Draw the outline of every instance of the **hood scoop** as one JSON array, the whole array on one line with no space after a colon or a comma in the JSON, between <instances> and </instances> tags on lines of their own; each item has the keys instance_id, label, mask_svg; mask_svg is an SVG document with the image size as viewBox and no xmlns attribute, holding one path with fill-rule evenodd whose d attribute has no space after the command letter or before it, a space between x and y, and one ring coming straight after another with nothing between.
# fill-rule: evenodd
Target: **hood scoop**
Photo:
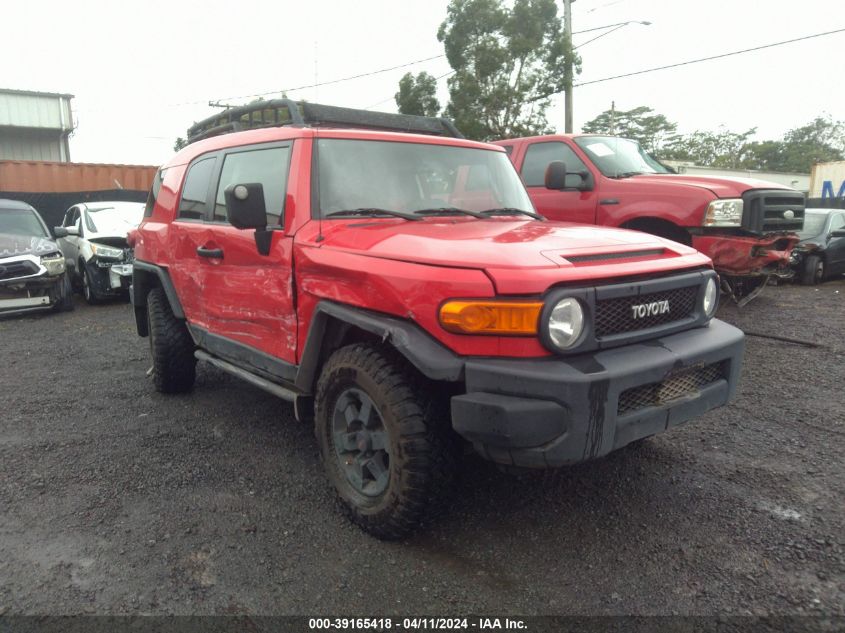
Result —
<instances>
[{"instance_id":1,"label":"hood scoop","mask_svg":"<svg viewBox=\"0 0 845 633\"><path fill-rule=\"evenodd\" d=\"M580 255L561 255L561 257L570 263L576 265L580 264L601 262L605 261L632 260L661 258L667 256L667 250L663 248L651 249L617 252L611 252Z\"/></svg>"}]
</instances>

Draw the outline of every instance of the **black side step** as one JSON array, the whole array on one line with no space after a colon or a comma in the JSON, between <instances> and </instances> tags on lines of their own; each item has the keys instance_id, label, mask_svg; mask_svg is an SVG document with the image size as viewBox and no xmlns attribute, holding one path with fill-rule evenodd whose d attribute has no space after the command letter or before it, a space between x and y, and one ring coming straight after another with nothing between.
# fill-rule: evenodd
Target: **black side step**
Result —
<instances>
[{"instance_id":1,"label":"black side step","mask_svg":"<svg viewBox=\"0 0 845 633\"><path fill-rule=\"evenodd\" d=\"M202 360L208 362L222 370L289 402L295 402L297 398L300 394L249 372L233 364L212 355L202 350L195 350L195 356L198 360Z\"/></svg>"}]
</instances>

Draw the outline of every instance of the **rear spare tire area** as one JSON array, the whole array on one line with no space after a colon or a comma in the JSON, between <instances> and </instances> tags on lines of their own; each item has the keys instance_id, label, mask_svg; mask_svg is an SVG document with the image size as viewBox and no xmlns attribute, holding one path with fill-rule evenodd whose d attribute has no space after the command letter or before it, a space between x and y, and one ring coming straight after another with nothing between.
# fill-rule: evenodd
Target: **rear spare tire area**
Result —
<instances>
[{"instance_id":1,"label":"rear spare tire area","mask_svg":"<svg viewBox=\"0 0 845 633\"><path fill-rule=\"evenodd\" d=\"M147 309L150 345L153 364L152 375L156 389L163 393L175 393L189 391L194 385L197 361L194 355L195 346L184 321L175 317L165 294L161 288L152 288L147 297Z\"/></svg>"},{"instance_id":2,"label":"rear spare tire area","mask_svg":"<svg viewBox=\"0 0 845 633\"><path fill-rule=\"evenodd\" d=\"M377 538L392 540L408 536L443 503L456 476L460 443L450 424L447 402L391 348L374 344L358 343L336 350L325 363L318 381L315 400L315 429L324 466L344 510L353 522Z\"/></svg>"}]
</instances>

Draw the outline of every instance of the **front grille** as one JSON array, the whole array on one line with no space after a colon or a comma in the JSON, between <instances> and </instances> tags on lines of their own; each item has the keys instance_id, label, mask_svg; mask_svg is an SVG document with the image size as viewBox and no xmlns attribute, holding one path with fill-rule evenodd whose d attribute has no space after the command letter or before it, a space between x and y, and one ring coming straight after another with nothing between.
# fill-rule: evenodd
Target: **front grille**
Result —
<instances>
[{"instance_id":1,"label":"front grille","mask_svg":"<svg viewBox=\"0 0 845 633\"><path fill-rule=\"evenodd\" d=\"M743 228L758 233L799 231L803 228L805 202L803 193L784 190L759 190L747 192L743 196L744 203Z\"/></svg>"},{"instance_id":2,"label":"front grille","mask_svg":"<svg viewBox=\"0 0 845 633\"><path fill-rule=\"evenodd\" d=\"M726 365L724 361L701 367L695 367L682 370L669 375L663 382L639 386L623 391L619 398L617 414L621 415L648 407L659 407L678 399L696 394L700 389L726 377Z\"/></svg>"},{"instance_id":3,"label":"front grille","mask_svg":"<svg viewBox=\"0 0 845 633\"><path fill-rule=\"evenodd\" d=\"M671 323L692 316L695 309L699 286L695 285L642 295L600 300L596 302L595 315L595 333L598 338L616 334L626 333ZM669 308L667 312L657 313L639 318L634 318L632 306L668 301Z\"/></svg>"},{"instance_id":4,"label":"front grille","mask_svg":"<svg viewBox=\"0 0 845 633\"><path fill-rule=\"evenodd\" d=\"M18 261L4 264L0 259L0 281L13 279L33 275L39 273L39 268L33 261Z\"/></svg>"}]
</instances>

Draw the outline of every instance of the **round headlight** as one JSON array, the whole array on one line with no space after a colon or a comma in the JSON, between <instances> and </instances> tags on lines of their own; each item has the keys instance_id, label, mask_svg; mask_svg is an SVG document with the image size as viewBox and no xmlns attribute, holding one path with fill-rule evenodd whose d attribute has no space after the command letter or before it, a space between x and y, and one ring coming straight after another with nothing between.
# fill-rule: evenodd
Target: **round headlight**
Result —
<instances>
[{"instance_id":1,"label":"round headlight","mask_svg":"<svg viewBox=\"0 0 845 633\"><path fill-rule=\"evenodd\" d=\"M562 350L569 349L577 343L584 329L584 312L579 301L573 298L565 298L558 302L551 311L549 318L548 328L550 339L555 346Z\"/></svg>"},{"instance_id":2,"label":"round headlight","mask_svg":"<svg viewBox=\"0 0 845 633\"><path fill-rule=\"evenodd\" d=\"M703 297L702 306L705 314L708 318L712 317L715 312L718 301L718 288L714 278L711 278L707 281Z\"/></svg>"}]
</instances>

